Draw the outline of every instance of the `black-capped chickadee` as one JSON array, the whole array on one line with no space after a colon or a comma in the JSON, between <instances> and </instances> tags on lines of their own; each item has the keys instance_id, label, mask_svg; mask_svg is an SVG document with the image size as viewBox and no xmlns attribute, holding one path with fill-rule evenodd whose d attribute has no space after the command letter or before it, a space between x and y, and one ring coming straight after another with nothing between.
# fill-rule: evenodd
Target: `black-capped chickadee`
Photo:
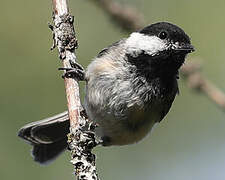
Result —
<instances>
[{"instance_id":1,"label":"black-capped chickadee","mask_svg":"<svg viewBox=\"0 0 225 180\"><path fill-rule=\"evenodd\" d=\"M155 123L160 122L168 112L178 91L178 86L177 81L179 69L184 62L187 54L193 52L194 49L187 34L182 29L175 25L165 22L160 22L146 27L138 32L134 32L127 38L121 40L102 50L87 68L85 75L86 87L86 93L84 101L84 108L90 120L97 122L98 126L95 133L103 140L103 146L132 144L139 141L147 135L150 131ZM36 162L44 163L54 158L67 147L67 138L66 136L69 131L69 123L67 111L58 115L26 125L20 129L19 136L33 145L33 149L32 153Z\"/></svg>"}]
</instances>

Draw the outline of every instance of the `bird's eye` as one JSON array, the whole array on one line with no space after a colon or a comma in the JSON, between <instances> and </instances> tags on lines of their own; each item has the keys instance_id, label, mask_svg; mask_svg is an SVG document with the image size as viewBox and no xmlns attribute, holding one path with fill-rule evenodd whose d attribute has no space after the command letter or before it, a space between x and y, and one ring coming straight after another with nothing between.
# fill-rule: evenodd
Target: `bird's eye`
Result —
<instances>
[{"instance_id":1,"label":"bird's eye","mask_svg":"<svg viewBox=\"0 0 225 180\"><path fill-rule=\"evenodd\" d=\"M166 39L168 35L167 32L163 31L159 33L158 37L163 40L164 39Z\"/></svg>"}]
</instances>

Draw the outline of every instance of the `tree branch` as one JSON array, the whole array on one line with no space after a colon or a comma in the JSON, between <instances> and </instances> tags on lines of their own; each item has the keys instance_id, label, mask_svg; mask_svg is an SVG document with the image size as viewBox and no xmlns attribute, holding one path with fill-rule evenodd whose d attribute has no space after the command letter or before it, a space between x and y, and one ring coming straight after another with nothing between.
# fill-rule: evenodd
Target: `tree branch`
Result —
<instances>
[{"instance_id":1,"label":"tree branch","mask_svg":"<svg viewBox=\"0 0 225 180\"><path fill-rule=\"evenodd\" d=\"M77 48L77 42L73 26L73 16L69 15L68 8L66 0L53 0L53 5L54 15L53 19L54 23L54 43L53 47L57 46L59 52L59 56L63 63L63 67L69 68L71 67L70 62L71 61L76 62L76 56L73 49ZM79 109L81 105L79 95L79 89L78 82L75 80L70 78L66 78L64 79L66 92L68 105L68 109L71 127L76 127L78 122L79 114Z\"/></svg>"},{"instance_id":2,"label":"tree branch","mask_svg":"<svg viewBox=\"0 0 225 180\"><path fill-rule=\"evenodd\" d=\"M109 14L112 19L113 20L121 26L124 30L128 31L128 32L137 30L143 27L144 21L143 15L140 13L134 8L127 6L122 6L119 3L112 0L91 0L101 6L104 11Z\"/></svg>"},{"instance_id":3,"label":"tree branch","mask_svg":"<svg viewBox=\"0 0 225 180\"><path fill-rule=\"evenodd\" d=\"M192 60L181 68L181 74L184 80L186 80L188 87L197 91L201 93L203 93L213 102L224 111L225 111L225 94L208 80L200 73L201 67L201 65L200 64L196 62L194 64L193 60Z\"/></svg>"},{"instance_id":4,"label":"tree branch","mask_svg":"<svg viewBox=\"0 0 225 180\"><path fill-rule=\"evenodd\" d=\"M194 89L201 93L207 97L214 103L218 106L225 112L225 94L211 82L205 77L201 74L199 70L199 66L198 62L189 61L181 68L180 73L183 78L187 83L191 89ZM120 26L125 30L129 32L135 31L139 30L144 27L144 23L143 16L138 11L133 9L133 8L126 6L122 6L118 3L113 1L114 0L91 0L96 3L100 4L103 9L114 21L116 23Z\"/></svg>"},{"instance_id":5,"label":"tree branch","mask_svg":"<svg viewBox=\"0 0 225 180\"><path fill-rule=\"evenodd\" d=\"M91 153L92 150L97 144L93 130L94 126L88 120L84 113L80 113L82 109L80 99L78 82L74 79L70 78L64 78L68 110L70 121L70 133L68 136L68 142L69 148L71 152L71 161L75 168L75 174L77 175L77 179L82 180L97 180L98 178L95 165L95 155ZM59 56L62 61L64 68L71 68L71 62L76 63L77 57L76 59L75 50L78 46L76 37L75 36L75 31L73 25L74 17L69 14L69 9L66 0L52 0L53 6L53 19L54 25L49 25L53 32L53 45L51 49L58 48Z\"/></svg>"}]
</instances>

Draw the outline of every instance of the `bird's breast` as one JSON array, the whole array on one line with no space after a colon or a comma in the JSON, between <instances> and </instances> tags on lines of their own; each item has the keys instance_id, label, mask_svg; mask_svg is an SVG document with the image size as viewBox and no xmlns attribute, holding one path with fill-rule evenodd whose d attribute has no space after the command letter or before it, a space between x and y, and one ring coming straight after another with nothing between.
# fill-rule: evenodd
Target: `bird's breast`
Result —
<instances>
[{"instance_id":1,"label":"bird's breast","mask_svg":"<svg viewBox=\"0 0 225 180\"><path fill-rule=\"evenodd\" d=\"M164 102L165 98L161 98L162 94L159 81L147 81L145 77L137 77L135 71L121 62L119 61L113 61L109 59L96 59L88 67L86 76L87 76L86 92L84 104L87 114L90 120L97 122L98 126L96 133L99 137L103 139L104 145L120 145L131 144L139 141L145 137L152 128L155 123L160 121L166 113L161 114L164 110L164 106L167 102Z\"/></svg>"},{"instance_id":2,"label":"bird's breast","mask_svg":"<svg viewBox=\"0 0 225 180\"><path fill-rule=\"evenodd\" d=\"M105 105L106 106L93 104L89 101L91 97L86 96L85 105L86 110L89 118L95 122L97 122L98 126L96 130L96 134L103 140L105 146L114 145L122 145L131 144L139 141L145 137L151 130L155 123L160 121L161 114L162 108L158 103L152 102L143 106L142 104L134 104L128 107L128 104L123 101L124 103L123 105L120 101L120 104L114 104L112 107L108 101ZM126 98L132 98L131 96ZM116 98L122 98L118 97Z\"/></svg>"}]
</instances>

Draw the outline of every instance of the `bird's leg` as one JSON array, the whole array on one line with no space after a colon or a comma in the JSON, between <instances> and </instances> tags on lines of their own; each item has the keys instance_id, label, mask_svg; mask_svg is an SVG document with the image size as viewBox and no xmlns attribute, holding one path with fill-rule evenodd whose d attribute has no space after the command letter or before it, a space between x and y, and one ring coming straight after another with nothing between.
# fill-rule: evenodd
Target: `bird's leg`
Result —
<instances>
[{"instance_id":1,"label":"bird's leg","mask_svg":"<svg viewBox=\"0 0 225 180\"><path fill-rule=\"evenodd\" d=\"M83 67L79 64L78 63L74 63L74 62L70 60L71 68L61 67L63 68L58 68L58 70L63 70L67 71L61 76L64 78L73 78L78 80L79 81L84 81L85 79L85 71Z\"/></svg>"}]
</instances>

